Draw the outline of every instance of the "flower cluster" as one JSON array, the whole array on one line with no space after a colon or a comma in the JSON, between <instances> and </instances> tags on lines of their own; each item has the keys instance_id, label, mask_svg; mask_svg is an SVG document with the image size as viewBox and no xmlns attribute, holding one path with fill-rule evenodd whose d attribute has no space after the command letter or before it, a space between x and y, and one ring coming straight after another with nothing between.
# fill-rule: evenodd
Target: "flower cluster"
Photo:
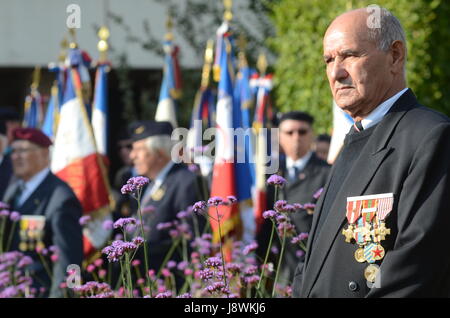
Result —
<instances>
[{"instance_id":1,"label":"flower cluster","mask_svg":"<svg viewBox=\"0 0 450 318\"><path fill-rule=\"evenodd\" d=\"M13 251L1 254L0 255L0 298L27 297L35 297L38 291L34 288L31 288L33 282L32 278L28 275L26 270L28 266L32 264L33 262L31 258L18 251Z\"/></svg>"},{"instance_id":2,"label":"flower cluster","mask_svg":"<svg viewBox=\"0 0 450 318\"><path fill-rule=\"evenodd\" d=\"M109 262L116 262L120 260L127 252L134 252L138 247L138 245L137 245L132 242L125 242L121 240L115 240L117 241L113 241L111 245L106 247L102 250L102 253L106 254Z\"/></svg>"},{"instance_id":3,"label":"flower cluster","mask_svg":"<svg viewBox=\"0 0 450 318\"><path fill-rule=\"evenodd\" d=\"M107 283L99 283L95 281L90 281L79 287L74 287L74 291L80 295L80 298L113 298L115 297L114 293L111 288Z\"/></svg>"},{"instance_id":4,"label":"flower cluster","mask_svg":"<svg viewBox=\"0 0 450 318\"><path fill-rule=\"evenodd\" d=\"M276 174L273 175L272 175L267 179L267 183L270 185L281 187L283 187L287 182L284 178Z\"/></svg>"},{"instance_id":5,"label":"flower cluster","mask_svg":"<svg viewBox=\"0 0 450 318\"><path fill-rule=\"evenodd\" d=\"M145 177L141 176L136 176L138 177L133 177L129 179L125 185L121 188L121 193L124 194L133 194L142 189L145 185L149 183L149 179Z\"/></svg>"}]
</instances>

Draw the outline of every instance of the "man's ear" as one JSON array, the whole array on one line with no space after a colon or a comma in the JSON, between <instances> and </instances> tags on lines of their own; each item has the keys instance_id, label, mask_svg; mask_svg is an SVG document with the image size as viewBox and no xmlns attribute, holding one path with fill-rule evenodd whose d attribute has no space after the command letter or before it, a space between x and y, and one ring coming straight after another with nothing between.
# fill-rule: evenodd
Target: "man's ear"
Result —
<instances>
[{"instance_id":1,"label":"man's ear","mask_svg":"<svg viewBox=\"0 0 450 318\"><path fill-rule=\"evenodd\" d=\"M396 73L403 71L406 55L406 48L405 44L401 41L397 40L392 43L390 51L391 52L392 62L393 69L394 69Z\"/></svg>"}]
</instances>

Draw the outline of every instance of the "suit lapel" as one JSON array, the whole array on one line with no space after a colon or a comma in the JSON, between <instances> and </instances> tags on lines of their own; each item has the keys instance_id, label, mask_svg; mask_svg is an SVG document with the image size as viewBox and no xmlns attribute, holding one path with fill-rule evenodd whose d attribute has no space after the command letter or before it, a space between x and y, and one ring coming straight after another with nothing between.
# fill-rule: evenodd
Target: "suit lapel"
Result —
<instances>
[{"instance_id":1,"label":"suit lapel","mask_svg":"<svg viewBox=\"0 0 450 318\"><path fill-rule=\"evenodd\" d=\"M308 297L320 272L326 258L334 241L338 235L341 228L346 221L345 212L345 205L340 206L340 202L346 202L346 198L350 196L356 196L364 194L364 193L382 162L388 156L392 149L386 146L395 128L402 117L413 107L410 106L418 103L410 89L399 98L390 111L375 129L366 145L363 149L338 193L316 239L314 245L321 248L311 248L317 228L318 217L314 218L312 227L313 232L308 243L308 252L305 261L304 279L302 289L302 294ZM322 214L323 199L326 195L330 181L329 177L326 188L318 203L317 208ZM330 175L334 173L334 166Z\"/></svg>"}]
</instances>

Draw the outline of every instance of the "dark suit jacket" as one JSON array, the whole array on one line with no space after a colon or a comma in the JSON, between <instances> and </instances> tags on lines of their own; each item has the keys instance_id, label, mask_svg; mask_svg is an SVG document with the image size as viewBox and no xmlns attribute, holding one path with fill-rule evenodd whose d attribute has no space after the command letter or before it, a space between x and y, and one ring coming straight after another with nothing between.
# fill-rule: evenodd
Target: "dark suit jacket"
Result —
<instances>
[{"instance_id":1,"label":"dark suit jacket","mask_svg":"<svg viewBox=\"0 0 450 318\"><path fill-rule=\"evenodd\" d=\"M51 281L50 297L63 297L59 286L61 282L65 281L67 265L76 264L80 266L83 258L82 231L79 220L82 214L82 208L78 200L70 187L63 181L50 172L38 187L21 206L15 207L13 203L13 197L17 190L18 183L11 184L8 188L4 197L4 201L10 204L12 208L25 215L44 215L46 218L44 243L47 248L52 245L58 246L59 254L58 260L53 266L53 276L51 280L48 276L38 257L33 251L28 254L35 260L33 268L39 280L34 280L34 286L41 287L38 281L42 281L48 284L46 288L50 287ZM12 247L12 249L18 250L18 235L17 234Z\"/></svg>"},{"instance_id":2,"label":"dark suit jacket","mask_svg":"<svg viewBox=\"0 0 450 318\"><path fill-rule=\"evenodd\" d=\"M329 175L331 166L312 153L311 157L302 171L298 173L298 178L293 182L289 182L283 187L278 196L278 200L282 199L287 201L291 204L296 203L304 204L313 202L313 197L314 193L325 185ZM296 254L299 248L291 243L287 240L285 252L282 264L282 277L290 284L299 261L299 259ZM313 216L304 210L289 215L296 228L298 234L304 232L309 233L311 228L312 220ZM267 248L272 226L272 222L265 219L261 231L257 234L258 248L257 253L263 260L265 255ZM283 177L288 178L285 155L280 155L280 173ZM274 201L274 187L268 186L268 205L267 209L273 209ZM279 245L277 239L273 244Z\"/></svg>"},{"instance_id":3,"label":"dark suit jacket","mask_svg":"<svg viewBox=\"0 0 450 318\"><path fill-rule=\"evenodd\" d=\"M172 239L167 230L158 230L156 226L160 223L171 222L177 219L177 213L185 210L199 200L197 181L196 175L187 169L186 165L180 164L175 164L169 171L160 188L164 193L159 200L152 199L145 204L145 198L141 199L145 205L155 207L155 212L147 217L144 223L148 226L150 230L147 238L150 258L149 265L153 269L158 270L164 258L172 245ZM204 218L197 218L202 228L205 223Z\"/></svg>"},{"instance_id":4,"label":"dark suit jacket","mask_svg":"<svg viewBox=\"0 0 450 318\"><path fill-rule=\"evenodd\" d=\"M13 170L12 169L12 165L11 160L9 155L5 155L3 158L2 162L0 164L0 198L3 198L5 192L10 182L12 175Z\"/></svg>"},{"instance_id":5,"label":"dark suit jacket","mask_svg":"<svg viewBox=\"0 0 450 318\"><path fill-rule=\"evenodd\" d=\"M408 90L396 102L391 109L377 125L360 153L337 195L317 237L314 237L319 216L321 212L323 200L327 193L328 184L319 200L314 217L304 266L299 266L293 284L293 296L310 297L422 297L445 296L449 295L450 279L450 253L448 247L448 230L450 226L450 211L448 203L450 196L450 122L447 117L428 108L419 105L412 91ZM345 214L346 197L394 192L394 205L392 211L386 220L386 225L391 229L391 233L382 244L386 251L385 257L376 263L380 266L380 280L378 288L369 288L363 273L368 264L356 262L354 255L357 245L346 243L341 233L347 222Z\"/></svg>"}]
</instances>

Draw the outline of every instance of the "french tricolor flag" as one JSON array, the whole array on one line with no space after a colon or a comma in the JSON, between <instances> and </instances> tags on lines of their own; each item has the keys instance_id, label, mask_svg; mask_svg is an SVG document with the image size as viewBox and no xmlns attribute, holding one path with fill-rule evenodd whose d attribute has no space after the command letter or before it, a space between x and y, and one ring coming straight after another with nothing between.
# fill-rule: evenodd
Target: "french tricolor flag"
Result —
<instances>
[{"instance_id":1,"label":"french tricolor flag","mask_svg":"<svg viewBox=\"0 0 450 318\"><path fill-rule=\"evenodd\" d=\"M55 137L52 156L51 169L57 176L69 184L81 203L84 215L91 215L93 221L84 229L84 249L85 255L89 254L95 249L101 248L109 237L110 233L103 230L100 221L110 214L109 185L105 166L102 157L98 152L92 128L83 99L80 75L75 64L67 68L67 80L60 113L59 122ZM81 54L78 49L71 49L70 55L76 55Z\"/></svg>"}]
</instances>

